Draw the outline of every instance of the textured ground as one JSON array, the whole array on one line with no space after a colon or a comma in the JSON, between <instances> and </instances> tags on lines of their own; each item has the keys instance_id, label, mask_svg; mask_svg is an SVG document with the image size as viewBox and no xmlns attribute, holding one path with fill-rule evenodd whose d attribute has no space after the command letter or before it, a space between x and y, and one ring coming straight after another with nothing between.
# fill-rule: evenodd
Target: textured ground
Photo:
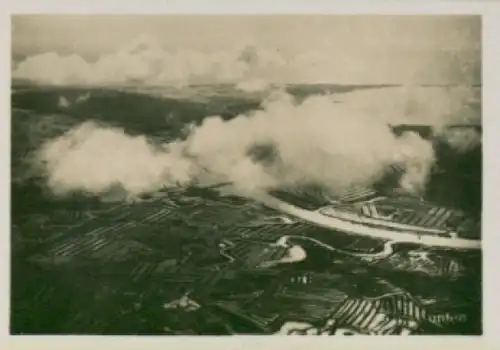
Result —
<instances>
[{"instance_id":1,"label":"textured ground","mask_svg":"<svg viewBox=\"0 0 500 350\"><path fill-rule=\"evenodd\" d=\"M112 195L105 201L77 196L60 200L47 196L40 184L39 174L30 173L25 162L42 141L57 135L91 116L124 126L131 133L148 133L163 140L173 137L171 130L181 129L182 124L203 115L221 114L228 117L258 105L258 96L222 97L215 92L204 99L196 95L154 98L149 95L110 91L92 92L92 105L84 102L86 91L72 90L64 94L72 107L60 100L61 91L18 87L13 95L12 220L12 296L11 329L12 333L129 334L288 334L356 333L387 334L410 332L416 334L477 334L481 332L481 254L431 249L403 243L394 244L390 254L381 254L390 242L353 237L287 218L252 201L234 197L222 197L215 191L192 188L181 191L162 191L133 203L120 202ZM480 151L457 159L443 156L442 171L434 173L426 198L431 201L448 207L450 203L477 220L480 210ZM149 117L147 124L133 119L139 113ZM165 128L166 105L174 111ZM469 171L453 175L459 166ZM297 87L296 95L305 94L304 88ZM175 115L185 116L182 123Z\"/></svg>"}]
</instances>

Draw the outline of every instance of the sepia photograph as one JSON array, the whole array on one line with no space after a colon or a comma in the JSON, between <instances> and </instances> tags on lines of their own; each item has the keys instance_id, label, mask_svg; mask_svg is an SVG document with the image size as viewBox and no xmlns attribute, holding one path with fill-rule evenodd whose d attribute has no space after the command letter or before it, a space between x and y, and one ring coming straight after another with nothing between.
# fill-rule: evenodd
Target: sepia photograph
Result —
<instances>
[{"instance_id":1,"label":"sepia photograph","mask_svg":"<svg viewBox=\"0 0 500 350\"><path fill-rule=\"evenodd\" d=\"M61 14L11 15L10 335L482 335L482 15L259 14Z\"/></svg>"}]
</instances>

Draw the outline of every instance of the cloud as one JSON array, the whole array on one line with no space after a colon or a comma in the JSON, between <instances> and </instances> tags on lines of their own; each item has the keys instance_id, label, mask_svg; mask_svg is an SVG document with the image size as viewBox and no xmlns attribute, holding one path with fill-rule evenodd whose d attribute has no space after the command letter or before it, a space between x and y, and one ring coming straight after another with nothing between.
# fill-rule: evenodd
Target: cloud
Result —
<instances>
[{"instance_id":1,"label":"cloud","mask_svg":"<svg viewBox=\"0 0 500 350\"><path fill-rule=\"evenodd\" d=\"M448 87L427 87L408 84L400 87L390 87L379 89L358 90L348 94L339 95L336 99L346 105L356 105L356 109L362 113L392 124L415 124L430 125L438 130L448 125L457 124L468 124L477 125L481 124L481 89L463 85Z\"/></svg>"},{"instance_id":2,"label":"cloud","mask_svg":"<svg viewBox=\"0 0 500 350\"><path fill-rule=\"evenodd\" d=\"M481 146L482 142L482 135L480 131L470 128L458 128L454 129L443 130L439 135L440 139L444 141L447 144L454 150L460 153L462 153L476 149Z\"/></svg>"},{"instance_id":3,"label":"cloud","mask_svg":"<svg viewBox=\"0 0 500 350\"><path fill-rule=\"evenodd\" d=\"M103 127L91 122L86 122L71 130L65 134L47 142L37 152L37 166L43 170L46 175L47 185L55 195L63 195L77 191L85 192L99 195L107 192L118 186L124 189L129 195L133 196L156 189L164 185L172 185L189 181L192 163L180 157L176 157L175 152L169 152L156 148L143 136L131 136L124 133L121 129L109 127Z\"/></svg>"},{"instance_id":4,"label":"cloud","mask_svg":"<svg viewBox=\"0 0 500 350\"><path fill-rule=\"evenodd\" d=\"M38 165L46 175L47 185L56 194L60 195L77 191L100 195L119 185L132 197L141 193L154 191L163 186L209 181L230 181L242 193L305 184L315 184L335 194L352 185L369 185L379 180L393 163L400 164L405 170L400 186L410 192L421 192L425 187L429 171L435 160L432 143L411 132L397 138L391 131L387 124L408 121L431 121L436 128L454 122L458 111L464 109L472 94L459 89L455 91L448 90L440 94L434 88L427 91L400 88L358 91L343 95L315 95L298 102L293 96L278 90L271 93L262 103L261 108L228 120L215 116L208 116L198 125L190 127L186 136L174 142L158 146L144 136L130 136L120 129L91 123L84 123L60 137L49 140L38 151Z\"/></svg>"},{"instance_id":5,"label":"cloud","mask_svg":"<svg viewBox=\"0 0 500 350\"><path fill-rule=\"evenodd\" d=\"M236 84L255 81L278 83L318 83L359 84L405 83L409 82L426 83L480 83L480 50L437 50L433 48L410 48L402 46L378 47L370 43L358 47L344 43L335 43L309 51L293 54L285 54L275 49L245 43L225 49L202 50L188 49L165 50L157 41L147 37L139 37L112 53L103 54L94 60L85 59L77 54L64 55L54 52L48 52L29 56L14 65L12 77L44 84L57 85L118 85L129 84L182 86L200 83L227 83ZM256 84L245 83L243 87Z\"/></svg>"}]
</instances>

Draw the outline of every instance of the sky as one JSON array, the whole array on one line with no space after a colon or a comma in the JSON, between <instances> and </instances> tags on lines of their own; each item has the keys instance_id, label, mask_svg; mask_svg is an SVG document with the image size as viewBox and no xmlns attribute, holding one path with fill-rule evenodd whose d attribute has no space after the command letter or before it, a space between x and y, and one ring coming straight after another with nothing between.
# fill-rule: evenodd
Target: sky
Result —
<instances>
[{"instance_id":1,"label":"sky","mask_svg":"<svg viewBox=\"0 0 500 350\"><path fill-rule=\"evenodd\" d=\"M130 55L130 45L137 47L139 41L150 47L142 48L141 58L152 55L143 55L144 51L157 52L162 49L162 66L171 68L161 70L164 76L178 75L172 80L207 79L222 76L237 80L255 78L273 81L350 83L355 84L412 83L436 84L455 83L481 83L481 21L479 16L453 16L307 15L262 15L258 16L242 15L132 15L19 15L12 17L12 46L16 70L23 59L46 53L56 53L54 57L40 59L25 66L19 75L25 78L31 75L39 78L38 70L43 70L49 59L60 67L68 66L63 58L74 53L91 66L83 68L74 68L74 62L70 64L72 72L82 69L96 81L101 81L102 71L111 69L94 63L104 56L111 60L111 56L128 48ZM148 57L147 68L141 67L140 72L149 79L152 74L152 62ZM241 53L251 50L253 59L242 59ZM140 63L130 61L135 72ZM58 81L66 79L58 72ZM225 71L221 73L220 65L225 65Z\"/></svg>"}]
</instances>

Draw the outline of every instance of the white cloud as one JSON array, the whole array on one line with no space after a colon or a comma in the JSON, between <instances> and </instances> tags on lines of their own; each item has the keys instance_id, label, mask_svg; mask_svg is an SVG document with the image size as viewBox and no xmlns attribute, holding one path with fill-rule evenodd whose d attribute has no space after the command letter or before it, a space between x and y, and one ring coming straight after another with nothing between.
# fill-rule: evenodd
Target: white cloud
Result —
<instances>
[{"instance_id":1,"label":"white cloud","mask_svg":"<svg viewBox=\"0 0 500 350\"><path fill-rule=\"evenodd\" d=\"M357 45L347 42L331 43L327 46L318 46L315 50L299 52L293 55L283 53L275 49L241 43L235 46L221 50L205 50L185 49L165 50L159 42L147 37L142 36L119 48L113 53L106 53L93 60L86 59L76 54L64 55L53 52L32 55L15 65L12 78L28 80L44 84L65 85L71 84L100 85L137 83L149 85L175 85L182 86L195 83L239 83L259 80L274 83L314 83L323 82L343 84L430 83L480 83L480 56L477 50L447 51L437 50L433 48L416 48L400 47L392 45L379 47L370 42Z\"/></svg>"},{"instance_id":2,"label":"white cloud","mask_svg":"<svg viewBox=\"0 0 500 350\"><path fill-rule=\"evenodd\" d=\"M164 185L202 181L207 174L219 181L231 181L242 192L306 183L317 184L335 193L355 184L370 184L379 179L390 164L399 163L406 170L400 186L410 191L421 191L425 186L428 173L434 161L432 144L413 133L398 139L387 126L391 123L411 122L430 123L440 131L441 126L461 120L460 113L468 113L465 108L472 94L457 87L451 91L444 88L417 88L413 89L390 88L376 90L356 91L342 96L343 103L334 103L340 96L322 95L312 96L300 103L288 94L278 91L263 102L262 108L226 121L217 116L206 117L200 125L191 127L186 137L159 148L153 147L147 138L127 135L123 130L86 123L55 139L49 140L38 152L39 163L47 177L47 184L57 195L78 190L100 195L119 183L130 196L155 190ZM474 135L453 133L445 136L450 145L459 151L469 148L481 141Z\"/></svg>"}]
</instances>

